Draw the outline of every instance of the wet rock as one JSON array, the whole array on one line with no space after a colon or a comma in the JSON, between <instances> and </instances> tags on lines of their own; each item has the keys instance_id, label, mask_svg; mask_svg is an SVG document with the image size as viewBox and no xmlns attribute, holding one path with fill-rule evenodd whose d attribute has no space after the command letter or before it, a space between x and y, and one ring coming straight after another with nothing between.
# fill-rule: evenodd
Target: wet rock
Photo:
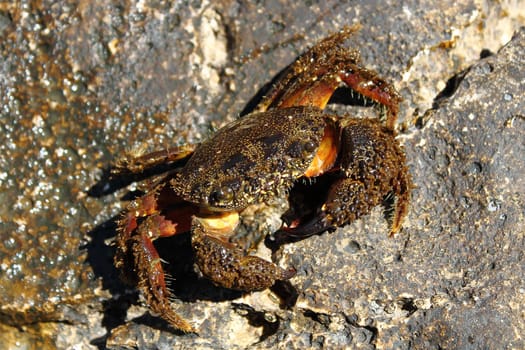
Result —
<instances>
[{"instance_id":1,"label":"wet rock","mask_svg":"<svg viewBox=\"0 0 525 350\"><path fill-rule=\"evenodd\" d=\"M0 255L0 343L7 348L141 348L164 347L220 348L268 347L455 348L523 348L523 273L523 143L524 129L523 68L523 15L509 3L480 7L474 2L406 2L402 8L395 2L349 4L335 1L315 6L294 2L268 1L255 5L224 2L163 3L157 2L115 4L109 1L41 3L24 2L0 4ZM147 312L135 290L120 283L112 262L115 219L136 183L105 181L109 165L131 148L159 149L169 145L201 140L213 129L232 120L255 104L272 78L308 46L345 24L362 23L364 28L348 42L361 50L364 62L394 82L404 97L399 136L405 147L415 185L411 209L403 231L393 239L386 238L387 226L380 209L346 228L283 247L275 257L282 266L295 265L299 276L268 291L245 296L218 289L186 272L192 268L187 255L178 256L175 308L200 328L199 336L178 334ZM188 237L183 237L172 245L187 248ZM513 41L500 50L516 31Z\"/></svg>"},{"instance_id":2,"label":"wet rock","mask_svg":"<svg viewBox=\"0 0 525 350\"><path fill-rule=\"evenodd\" d=\"M456 89L434 109L428 111L424 124L401 135L415 184L410 212L401 234L389 239L384 235L387 230L379 210L347 228L287 246L284 250L283 265L299 263L298 274L293 283L299 292L296 307L306 312L332 316L343 314L365 330L374 330L372 344L380 348L479 348L524 347L523 341L517 334L523 333L525 325L520 315L525 294L521 280L524 273L523 254L523 192L525 185L522 174L525 168L522 139L525 134L523 115L525 99L517 96L523 88L522 54L525 43L525 30L518 31L513 40L496 54L480 60L466 71ZM358 347L360 342L354 337L351 343ZM355 245L357 241L358 250L347 248Z\"/></svg>"}]
</instances>

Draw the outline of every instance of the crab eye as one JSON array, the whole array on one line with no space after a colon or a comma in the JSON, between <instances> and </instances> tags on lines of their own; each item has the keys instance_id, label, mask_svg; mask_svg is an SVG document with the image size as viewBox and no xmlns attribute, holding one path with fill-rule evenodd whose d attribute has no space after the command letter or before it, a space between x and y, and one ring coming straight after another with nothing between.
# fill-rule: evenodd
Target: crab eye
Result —
<instances>
[{"instance_id":1,"label":"crab eye","mask_svg":"<svg viewBox=\"0 0 525 350\"><path fill-rule=\"evenodd\" d=\"M231 187L227 186L220 186L222 187L217 187L213 190L211 192L209 196L209 200L210 204L218 204L218 203L231 201L233 198L233 191Z\"/></svg>"},{"instance_id":2,"label":"crab eye","mask_svg":"<svg viewBox=\"0 0 525 350\"><path fill-rule=\"evenodd\" d=\"M316 150L316 145L313 141L309 140L310 141L305 142L303 146L304 151L310 153Z\"/></svg>"}]
</instances>

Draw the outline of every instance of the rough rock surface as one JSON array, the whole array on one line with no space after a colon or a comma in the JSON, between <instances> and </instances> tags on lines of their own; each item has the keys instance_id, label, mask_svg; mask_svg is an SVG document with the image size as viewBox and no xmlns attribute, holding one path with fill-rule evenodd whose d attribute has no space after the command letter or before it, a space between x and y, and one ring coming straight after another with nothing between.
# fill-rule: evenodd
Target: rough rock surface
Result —
<instances>
[{"instance_id":1,"label":"rough rock surface","mask_svg":"<svg viewBox=\"0 0 525 350\"><path fill-rule=\"evenodd\" d=\"M4 349L244 348L513 349L525 348L525 223L525 143L525 37L524 2L425 1L348 3L336 0L317 4L288 1L263 1L253 5L230 2L123 2L98 1L0 2L0 302L0 343ZM267 291L246 295L219 289L191 274L191 255L180 253L172 262L176 280L174 307L200 330L199 336L178 334L157 318L149 316L136 291L120 283L112 266L114 219L137 184L108 182L106 168L128 149L144 147L150 149L200 140L254 105L262 88L311 44L342 26L360 22L364 28L347 42L361 50L364 63L392 80L403 96L399 130L415 185L410 211L402 232L393 238L386 238L387 226L379 207L370 215L340 230L284 246L272 258L282 266L294 265L298 276ZM187 235L169 245L177 251L188 252ZM257 225L268 231L279 222L275 215ZM269 258L269 251L261 242L260 252Z\"/></svg>"}]
</instances>

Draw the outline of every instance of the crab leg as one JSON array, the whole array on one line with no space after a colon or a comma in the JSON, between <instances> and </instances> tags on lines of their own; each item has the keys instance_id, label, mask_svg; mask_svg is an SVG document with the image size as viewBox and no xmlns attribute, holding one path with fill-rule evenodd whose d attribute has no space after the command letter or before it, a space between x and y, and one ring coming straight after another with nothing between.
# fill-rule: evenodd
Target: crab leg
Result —
<instances>
[{"instance_id":1,"label":"crab leg","mask_svg":"<svg viewBox=\"0 0 525 350\"><path fill-rule=\"evenodd\" d=\"M116 252L114 260L115 266L123 272L124 279L136 283L142 291L151 310L159 314L177 329L187 332L194 332L193 328L171 308L169 299L170 293L166 285L165 275L160 258L153 242L157 238L171 236L178 233L189 231L191 215L196 213L197 209L174 197L169 187L164 184L148 194L135 200L129 205L127 213L119 223L119 233L116 240ZM125 273L123 268L128 265L134 267L134 275ZM158 208L167 208L161 213Z\"/></svg>"},{"instance_id":2,"label":"crab leg","mask_svg":"<svg viewBox=\"0 0 525 350\"><path fill-rule=\"evenodd\" d=\"M403 221L408 212L409 207L410 195L410 191L412 187L412 181L408 171L402 171L400 175L396 180L393 187L393 193L395 194L394 203L394 210L391 217L391 226L390 237L397 233L400 229Z\"/></svg>"},{"instance_id":3,"label":"crab leg","mask_svg":"<svg viewBox=\"0 0 525 350\"><path fill-rule=\"evenodd\" d=\"M116 238L117 252L115 259L116 267L122 267L121 261L128 252L128 247L126 243L132 236L141 224L139 220L153 215L157 215L159 222L159 229L155 231L157 233L151 236L155 239L159 237L167 237L182 232L188 232L190 223L185 217L190 218L192 214L197 210L180 199L174 198L168 186L162 184L147 194L132 201L128 206L124 216L118 221L119 233ZM159 214L159 207L173 208L169 212L171 215L170 220L166 219L164 215ZM179 205L177 217L173 214L177 211L173 210ZM187 212L181 216L180 212ZM169 206L165 203L170 203Z\"/></svg>"},{"instance_id":4,"label":"crab leg","mask_svg":"<svg viewBox=\"0 0 525 350\"><path fill-rule=\"evenodd\" d=\"M118 161L113 172L117 174L124 174L128 173L135 174L141 173L157 166L184 160L190 157L198 146L196 145L186 145L182 146L172 147L164 150L152 152L147 154L135 154L131 153L130 155L126 156Z\"/></svg>"},{"instance_id":5,"label":"crab leg","mask_svg":"<svg viewBox=\"0 0 525 350\"><path fill-rule=\"evenodd\" d=\"M138 286L143 292L147 303L153 312L157 313L176 328L186 332L195 332L193 327L173 310L170 304L170 293L166 286L165 275L158 253L152 242L152 235L160 237L166 234L161 232L159 227L167 226L171 224L160 215L153 215L146 218L141 224L132 239L131 248L134 253L134 264L138 279Z\"/></svg>"},{"instance_id":6,"label":"crab leg","mask_svg":"<svg viewBox=\"0 0 525 350\"><path fill-rule=\"evenodd\" d=\"M301 56L284 72L283 76L256 108L257 111L263 111L274 108L283 108L293 106L315 106L323 110L336 89L345 85L352 90L367 98L387 107L386 126L393 131L398 112L398 105L401 99L393 86L378 76L376 72L359 66L359 52L342 47L343 41L356 31L356 27L345 27L343 30L321 41Z\"/></svg>"}]
</instances>

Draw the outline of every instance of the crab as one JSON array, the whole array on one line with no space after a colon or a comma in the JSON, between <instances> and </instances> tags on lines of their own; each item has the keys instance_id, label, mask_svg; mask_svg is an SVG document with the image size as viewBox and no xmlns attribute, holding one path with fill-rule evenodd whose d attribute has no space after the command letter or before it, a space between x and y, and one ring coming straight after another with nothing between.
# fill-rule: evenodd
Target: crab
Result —
<instances>
[{"instance_id":1,"label":"crab","mask_svg":"<svg viewBox=\"0 0 525 350\"><path fill-rule=\"evenodd\" d=\"M248 292L269 289L277 280L288 280L296 274L293 267L284 268L247 252L230 239L234 235L243 210L250 206L268 202L277 197L290 196L290 209L279 232L281 237L301 238L342 227L368 213L387 198L395 198L390 213L390 236L398 231L407 212L411 182L402 148L396 140L395 125L400 97L393 87L373 71L360 66L359 52L343 47L344 40L355 31L356 27L346 28L322 40L302 55L289 67L252 112L223 127L202 144L177 147L127 159L116 167L118 173L128 172L141 173L161 164L182 164L162 176L146 194L130 202L119 223L116 244L115 266L139 286L150 309L180 331L195 332L195 328L175 312L170 303L171 297L161 259L153 243L157 239L190 231L195 262L202 275L218 286ZM355 118L326 113L324 109L335 91L341 87L380 107L380 118ZM303 201L311 190L316 200Z\"/></svg>"}]
</instances>

